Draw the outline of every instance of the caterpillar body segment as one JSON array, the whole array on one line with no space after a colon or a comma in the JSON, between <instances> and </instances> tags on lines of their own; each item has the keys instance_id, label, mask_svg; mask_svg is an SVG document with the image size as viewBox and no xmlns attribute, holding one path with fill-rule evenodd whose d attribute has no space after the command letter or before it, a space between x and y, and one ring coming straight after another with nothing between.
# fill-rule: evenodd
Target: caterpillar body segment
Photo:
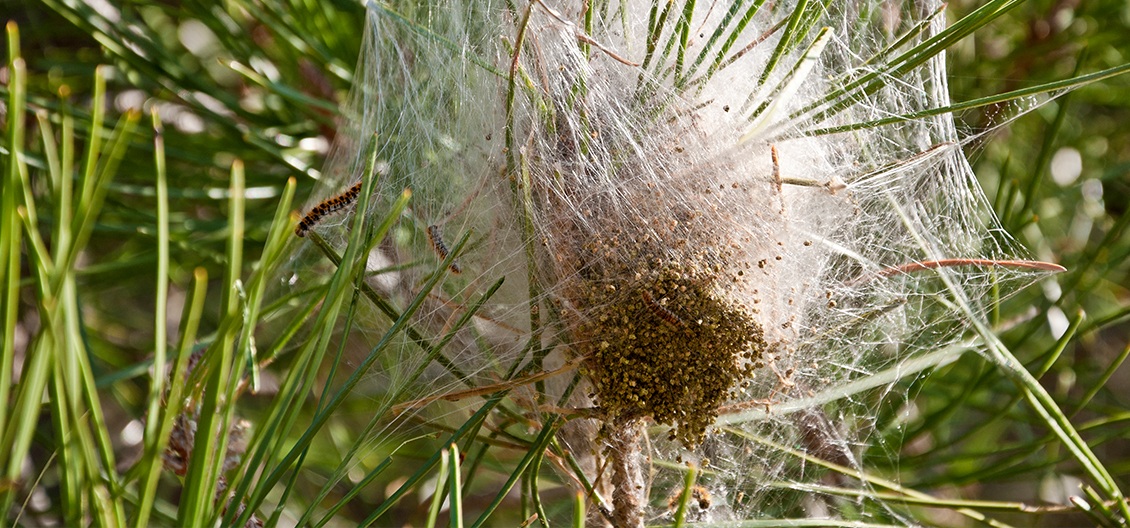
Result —
<instances>
[{"instance_id":1,"label":"caterpillar body segment","mask_svg":"<svg viewBox=\"0 0 1130 528\"><path fill-rule=\"evenodd\" d=\"M295 230L295 234L300 237L305 237L306 233L312 228L324 217L347 207L355 201L361 190L362 186L362 182L358 182L343 193L329 198L320 203L308 212L298 224Z\"/></svg>"},{"instance_id":2,"label":"caterpillar body segment","mask_svg":"<svg viewBox=\"0 0 1130 528\"><path fill-rule=\"evenodd\" d=\"M650 310L667 323L675 327L683 327L685 322L676 314L658 302L654 298L647 290L641 292L644 301Z\"/></svg>"},{"instance_id":3,"label":"caterpillar body segment","mask_svg":"<svg viewBox=\"0 0 1130 528\"><path fill-rule=\"evenodd\" d=\"M427 227L427 231L428 237L433 249L441 261L446 260L450 252L443 240L438 226L433 224ZM449 267L450 271L455 274L460 274L462 270L458 263L453 261Z\"/></svg>"}]
</instances>

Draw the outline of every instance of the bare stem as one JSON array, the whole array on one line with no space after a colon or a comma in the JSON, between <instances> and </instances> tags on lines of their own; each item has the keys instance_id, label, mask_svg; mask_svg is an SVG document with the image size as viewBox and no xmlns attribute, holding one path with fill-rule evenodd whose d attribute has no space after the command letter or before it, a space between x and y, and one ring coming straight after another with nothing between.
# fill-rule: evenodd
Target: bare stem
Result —
<instances>
[{"instance_id":1,"label":"bare stem","mask_svg":"<svg viewBox=\"0 0 1130 528\"><path fill-rule=\"evenodd\" d=\"M999 260L954 258L950 259L929 260L920 262L914 262L887 268L879 272L880 276L885 277L931 269L946 267L971 266L994 267L992 266L1032 269L1058 273L1066 271L1065 267L1052 263L1039 261L1017 260Z\"/></svg>"},{"instance_id":2,"label":"bare stem","mask_svg":"<svg viewBox=\"0 0 1130 528\"><path fill-rule=\"evenodd\" d=\"M641 447L641 439L644 433L644 422L642 418L618 418L611 424L609 437L611 462L613 471L612 478L613 490L613 523L616 528L642 528L647 498L647 493L641 463L643 455Z\"/></svg>"}]
</instances>

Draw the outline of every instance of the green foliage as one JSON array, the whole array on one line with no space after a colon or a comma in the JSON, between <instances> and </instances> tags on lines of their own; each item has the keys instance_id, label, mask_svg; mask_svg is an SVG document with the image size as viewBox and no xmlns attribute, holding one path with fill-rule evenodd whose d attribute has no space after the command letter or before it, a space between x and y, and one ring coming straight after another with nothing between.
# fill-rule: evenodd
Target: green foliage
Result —
<instances>
[{"instance_id":1,"label":"green foliage","mask_svg":"<svg viewBox=\"0 0 1130 528\"><path fill-rule=\"evenodd\" d=\"M383 523L398 513L435 526L446 497L452 524L518 524L534 514L584 518L585 497L543 493L564 478L548 466L577 464L557 445L555 420L526 435L482 428L489 413L523 426L524 417L506 415L501 386L461 425L411 438L390 438L355 462L401 395L394 393L378 404L351 395L388 346L410 342L419 354L443 362L442 348L499 286L474 300L448 333L432 344L409 322L468 239L459 240L412 300L396 307L362 281L366 251L385 239L411 195L396 197L376 217L356 216L345 254L317 245L334 270L321 287L265 306L267 283L283 275L296 191L310 189L325 156L361 44L364 7L351 2L120 2L116 17L72 0L44 0L28 7L8 29L0 208L0 270L3 334L0 386L0 495L8 524L210 525L298 519L304 525ZM1024 364L1009 372L975 353L905 383L913 398L904 409L879 407L881 436L868 450L896 462L865 475L797 451L795 456L838 477L868 480L876 500L925 524L1126 525L1127 507L1109 500L1127 486L1127 356L1130 138L1127 75L1074 90L969 145L974 167L1005 226L1042 260L1060 262L1069 271L1001 301L979 338ZM982 99L1130 63L1130 11L1119 1L1060 3L1040 0L1013 6L963 40L947 41L954 101L982 101L958 110L968 132L980 132L999 119L999 101ZM335 336L354 328L359 303L373 304L388 318L388 330L374 349L350 361ZM178 444L181 411L195 417L190 457L178 472L164 454ZM678 53L687 27L654 44L655 54ZM810 491L852 504L848 491L831 485ZM956 2L942 15L957 20L980 3ZM358 210L364 210L377 172L371 166ZM238 415L254 423L254 438L241 439ZM1062 505L1082 477L1084 499ZM787 27L808 34L803 9ZM231 460L229 446L246 440L242 459ZM677 501L681 525L691 494L684 492ZM147 127L136 109L143 102L154 119ZM692 71L705 64L702 57L686 58ZM673 75L684 83L682 56ZM507 498L518 488L522 503Z\"/></svg>"}]
</instances>

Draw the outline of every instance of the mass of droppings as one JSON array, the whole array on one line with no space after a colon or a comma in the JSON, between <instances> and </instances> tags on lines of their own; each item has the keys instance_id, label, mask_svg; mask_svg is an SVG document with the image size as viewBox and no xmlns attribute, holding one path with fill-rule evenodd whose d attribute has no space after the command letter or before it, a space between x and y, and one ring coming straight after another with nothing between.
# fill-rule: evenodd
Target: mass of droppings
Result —
<instances>
[{"instance_id":1,"label":"mass of droppings","mask_svg":"<svg viewBox=\"0 0 1130 528\"><path fill-rule=\"evenodd\" d=\"M688 447L701 443L721 404L746 387L767 344L753 308L744 304L734 292L744 281L745 272L733 272L737 252L708 245L700 250L687 246L679 251L646 234L611 231L594 235L581 245L579 260L589 264L580 269L567 290L572 304L589 308L572 330L580 352L588 358L586 366L599 406L609 421L651 416L657 423L675 425L670 437Z\"/></svg>"}]
</instances>

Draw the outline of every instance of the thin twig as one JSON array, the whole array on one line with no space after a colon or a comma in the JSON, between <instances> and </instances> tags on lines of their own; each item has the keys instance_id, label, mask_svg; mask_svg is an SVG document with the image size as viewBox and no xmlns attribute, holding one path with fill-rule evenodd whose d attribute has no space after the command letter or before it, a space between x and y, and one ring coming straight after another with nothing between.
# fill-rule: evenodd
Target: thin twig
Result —
<instances>
[{"instance_id":1,"label":"thin twig","mask_svg":"<svg viewBox=\"0 0 1130 528\"><path fill-rule=\"evenodd\" d=\"M997 267L1006 267L1041 270L1057 273L1068 271L1065 267L1054 263L1040 261L1018 260L1000 260L984 259L952 258L914 262L887 268L876 274L881 277L885 277L944 267L974 266Z\"/></svg>"},{"instance_id":2,"label":"thin twig","mask_svg":"<svg viewBox=\"0 0 1130 528\"><path fill-rule=\"evenodd\" d=\"M472 397L508 390L559 375L571 371L581 364L588 356L577 358L554 370L541 372L536 374L508 381L457 392L435 395L395 405L392 409L393 414L398 414L408 409L426 406L436 401L442 400L451 401L457 401Z\"/></svg>"},{"instance_id":3,"label":"thin twig","mask_svg":"<svg viewBox=\"0 0 1130 528\"><path fill-rule=\"evenodd\" d=\"M577 28L575 24L567 20L559 13L545 4L542 0L536 0L537 4L547 11L548 14L563 24L572 29L576 38L583 43L593 45L613 59L628 66L634 67L638 67L639 63L632 62L614 52L583 32Z\"/></svg>"}]
</instances>

